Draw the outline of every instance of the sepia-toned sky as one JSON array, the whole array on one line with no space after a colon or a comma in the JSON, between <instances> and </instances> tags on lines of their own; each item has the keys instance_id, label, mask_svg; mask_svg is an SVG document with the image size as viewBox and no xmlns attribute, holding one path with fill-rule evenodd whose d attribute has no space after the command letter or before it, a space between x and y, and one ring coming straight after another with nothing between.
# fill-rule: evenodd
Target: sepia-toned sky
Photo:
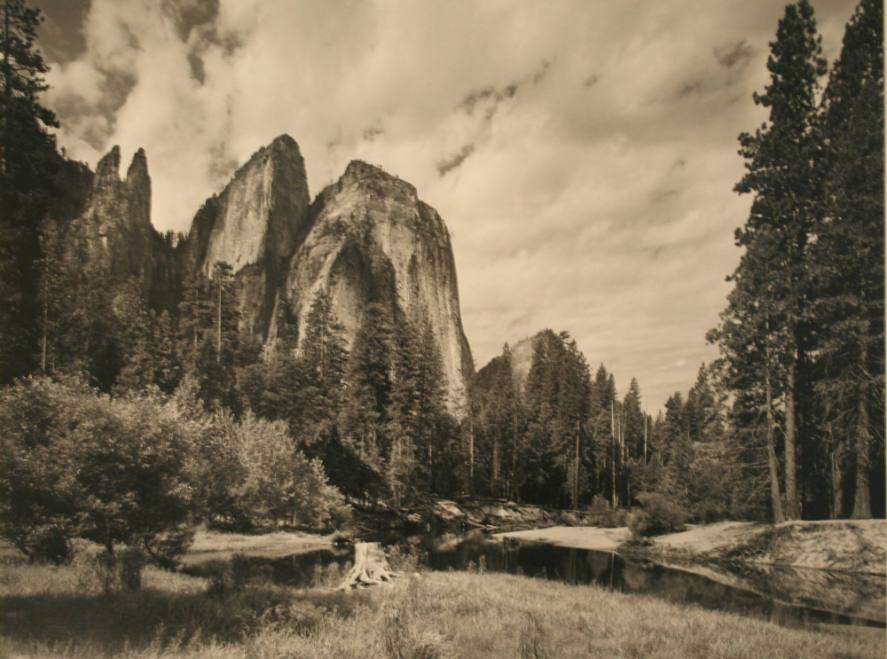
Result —
<instances>
[{"instance_id":1,"label":"sepia-toned sky","mask_svg":"<svg viewBox=\"0 0 887 659\"><path fill-rule=\"evenodd\" d=\"M429 0L31 0L46 13L40 44L51 68L46 102L60 117L59 141L70 156L93 165L115 143L127 158L139 146L146 148L153 185L152 221L158 229L185 231L202 200L222 188L238 164L281 132L291 134L303 149L312 196L339 177L350 159L365 159L415 184L421 197L440 211L452 234L459 279L463 321L478 368L510 343L546 328L570 331L595 370L601 361L615 374L621 395L635 376L651 413L674 391L688 389L700 363L717 355L703 336L716 323L728 289L724 279L739 260L732 233L744 220L750 201L731 192L744 167L736 152L738 132L754 129L765 117L750 98L767 83L766 57L785 3L772 0L486 0L441 2ZM835 59L853 0L813 0L827 57Z\"/></svg>"}]
</instances>

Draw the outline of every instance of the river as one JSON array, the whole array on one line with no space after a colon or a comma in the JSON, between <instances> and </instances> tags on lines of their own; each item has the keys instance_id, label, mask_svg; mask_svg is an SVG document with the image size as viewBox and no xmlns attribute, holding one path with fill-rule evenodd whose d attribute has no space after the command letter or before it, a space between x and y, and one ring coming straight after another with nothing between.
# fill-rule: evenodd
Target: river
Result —
<instances>
[{"instance_id":1,"label":"river","mask_svg":"<svg viewBox=\"0 0 887 659\"><path fill-rule=\"evenodd\" d=\"M885 627L885 580L883 576L831 572L822 570L703 564L667 564L614 552L567 548L542 543L495 539L483 533L465 536L417 536L397 544L401 554L415 555L418 569L504 572L534 578L552 579L573 584L591 584L620 592L661 598L669 601L763 618L784 626L800 627L827 624ZM352 549L326 549L279 558L249 557L244 559L252 569L277 583L304 586L314 583L320 574L341 571L352 558ZM218 563L189 567L188 572L199 574L218 568Z\"/></svg>"}]
</instances>

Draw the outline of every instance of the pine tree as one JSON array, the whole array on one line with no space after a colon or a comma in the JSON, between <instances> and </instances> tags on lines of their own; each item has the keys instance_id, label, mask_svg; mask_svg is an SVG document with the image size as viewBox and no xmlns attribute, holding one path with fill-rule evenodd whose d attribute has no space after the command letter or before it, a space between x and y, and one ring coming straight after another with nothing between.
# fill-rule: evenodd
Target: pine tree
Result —
<instances>
[{"instance_id":1,"label":"pine tree","mask_svg":"<svg viewBox=\"0 0 887 659\"><path fill-rule=\"evenodd\" d=\"M199 395L205 406L211 409L224 407L239 413L240 403L236 385L236 373L241 354L237 283L229 263L218 262L214 266L211 280L207 280L198 273L189 274L179 307L178 340L178 351L183 369L197 380L199 387Z\"/></svg>"},{"instance_id":2,"label":"pine tree","mask_svg":"<svg viewBox=\"0 0 887 659\"><path fill-rule=\"evenodd\" d=\"M628 449L629 457L636 458L643 455L644 429L645 416L642 410L640 388L636 378L632 378L628 390L623 401L623 406L625 421L625 439Z\"/></svg>"},{"instance_id":3,"label":"pine tree","mask_svg":"<svg viewBox=\"0 0 887 659\"><path fill-rule=\"evenodd\" d=\"M597 477L595 491L610 499L612 505L616 505L616 497L617 485L616 481L617 471L615 443L615 436L613 432L613 423L616 398L615 380L606 370L602 363L596 372L590 391L590 419L589 428L592 444L592 459Z\"/></svg>"},{"instance_id":4,"label":"pine tree","mask_svg":"<svg viewBox=\"0 0 887 659\"><path fill-rule=\"evenodd\" d=\"M58 126L55 115L39 103L39 95L47 89L43 76L48 69L35 43L42 16L38 9L28 8L22 0L4 0L0 6L0 125L0 335L4 336L0 350L0 383L5 383L28 372L35 364L34 356L40 354L38 347L38 325L41 316L39 267L40 259L40 224L51 203L52 179L58 165L59 157L55 150L55 142L47 129Z\"/></svg>"},{"instance_id":5,"label":"pine tree","mask_svg":"<svg viewBox=\"0 0 887 659\"><path fill-rule=\"evenodd\" d=\"M309 378L307 385L310 389L305 395L311 400L306 402L306 414L313 428L309 432L315 439L319 439L333 428L337 420L337 412L340 406L344 378L347 367L348 353L344 337L344 329L333 312L331 298L325 289L317 294L307 316L305 335L301 345L301 357L304 362Z\"/></svg>"},{"instance_id":6,"label":"pine tree","mask_svg":"<svg viewBox=\"0 0 887 659\"><path fill-rule=\"evenodd\" d=\"M810 342L809 284L806 263L816 211L817 185L814 168L819 145L815 126L818 80L826 72L812 7L807 0L800 1L787 7L780 22L767 65L772 79L763 94L754 94L755 103L769 110L769 121L753 134L740 134L740 153L746 161L746 174L736 186L736 192L754 194L750 216L745 226L736 233L738 245L745 248L746 252L733 279L741 292L733 296L725 323L726 329L742 328L736 336L721 335L726 342L743 337L750 342L754 340L746 325L729 319L746 316L759 333L766 336L764 376L772 381L765 387L772 392L774 379L781 385L784 405L785 473L786 513L790 519L800 516L796 466L797 453L798 393L802 379L808 378Z\"/></svg>"},{"instance_id":7,"label":"pine tree","mask_svg":"<svg viewBox=\"0 0 887 659\"><path fill-rule=\"evenodd\" d=\"M859 519L872 516L870 482L874 469L883 473L884 415L884 131L883 4L877 0L862 0L847 25L841 53L835 64L824 95L821 130L825 144L820 162L820 177L823 182L822 211L812 258L819 300L815 308L822 375L817 388L824 402L832 488L832 516L843 515L844 456L849 456L854 478L852 516Z\"/></svg>"},{"instance_id":8,"label":"pine tree","mask_svg":"<svg viewBox=\"0 0 887 659\"><path fill-rule=\"evenodd\" d=\"M390 454L390 447L385 430L389 421L390 405L392 390L392 330L389 311L379 303L372 303L367 306L361 325L356 334L350 355L341 422L343 440L362 461L369 465L379 474L384 473L384 466Z\"/></svg>"},{"instance_id":9,"label":"pine tree","mask_svg":"<svg viewBox=\"0 0 887 659\"><path fill-rule=\"evenodd\" d=\"M196 364L201 347L209 335L211 323L212 311L208 282L197 272L189 274L185 281L182 299L179 304L178 315L179 352L182 356L185 366L190 370L196 369Z\"/></svg>"}]
</instances>

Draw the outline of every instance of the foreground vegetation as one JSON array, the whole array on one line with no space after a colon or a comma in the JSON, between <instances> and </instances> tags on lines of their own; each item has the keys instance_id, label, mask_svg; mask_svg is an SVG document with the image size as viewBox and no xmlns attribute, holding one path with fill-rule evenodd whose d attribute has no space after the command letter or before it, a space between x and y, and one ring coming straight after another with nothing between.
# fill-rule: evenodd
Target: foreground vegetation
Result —
<instances>
[{"instance_id":1,"label":"foreground vegetation","mask_svg":"<svg viewBox=\"0 0 887 659\"><path fill-rule=\"evenodd\" d=\"M0 646L2 656L41 657L243 657L633 657L654 655L664 657L881 657L885 648L884 630L849 628L795 631L761 620L666 603L652 598L608 592L593 586L575 586L502 574L454 573L424 573L404 577L390 585L352 593L334 592L327 587L338 575L318 574L318 588L296 589L273 585L257 577L246 581L197 578L153 568L145 569L142 591L104 594L91 573L78 563L61 568L27 564L8 554L0 568L3 625Z\"/></svg>"}]
</instances>

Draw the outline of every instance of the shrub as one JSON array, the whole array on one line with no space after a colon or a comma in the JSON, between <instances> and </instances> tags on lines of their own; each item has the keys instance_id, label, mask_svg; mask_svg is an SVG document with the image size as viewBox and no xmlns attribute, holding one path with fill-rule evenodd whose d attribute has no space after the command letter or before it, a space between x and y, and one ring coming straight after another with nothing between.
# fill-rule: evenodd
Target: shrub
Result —
<instances>
[{"instance_id":1,"label":"shrub","mask_svg":"<svg viewBox=\"0 0 887 659\"><path fill-rule=\"evenodd\" d=\"M629 517L629 527L635 539L677 531L683 530L687 517L686 511L678 504L663 494L657 493L642 493L637 496L638 501L642 504L643 509L632 513Z\"/></svg>"},{"instance_id":2,"label":"shrub","mask_svg":"<svg viewBox=\"0 0 887 659\"><path fill-rule=\"evenodd\" d=\"M54 381L48 378L28 378L0 392L0 533L33 560L64 560L70 556L69 541L77 537L93 540L113 554L116 544L147 546L191 522L192 482L187 468L190 438L177 419L152 398L113 399L100 395L76 380ZM184 542L170 550L182 551Z\"/></svg>"},{"instance_id":3,"label":"shrub","mask_svg":"<svg viewBox=\"0 0 887 659\"><path fill-rule=\"evenodd\" d=\"M593 525L606 528L614 528L624 526L626 521L625 512L622 510L612 508L607 500L600 495L594 495L589 511L591 515Z\"/></svg>"},{"instance_id":4,"label":"shrub","mask_svg":"<svg viewBox=\"0 0 887 659\"><path fill-rule=\"evenodd\" d=\"M386 549L386 557L392 570L404 573L413 573L417 572L422 558L414 547L395 545Z\"/></svg>"},{"instance_id":5,"label":"shrub","mask_svg":"<svg viewBox=\"0 0 887 659\"><path fill-rule=\"evenodd\" d=\"M259 528L273 528L281 524L314 530L327 531L344 523L350 516L350 510L340 492L328 482L322 463L316 459L310 459L296 447L285 422L264 420L247 412L239 422L229 415L218 414L211 421L212 433L202 442L200 471L205 475L204 487L207 511L216 522L224 520L227 524L243 530Z\"/></svg>"},{"instance_id":6,"label":"shrub","mask_svg":"<svg viewBox=\"0 0 887 659\"><path fill-rule=\"evenodd\" d=\"M72 552L71 543L65 529L64 524L58 525L49 522L45 524L36 524L23 532L17 544L32 561L57 564L66 563L72 558Z\"/></svg>"}]
</instances>

